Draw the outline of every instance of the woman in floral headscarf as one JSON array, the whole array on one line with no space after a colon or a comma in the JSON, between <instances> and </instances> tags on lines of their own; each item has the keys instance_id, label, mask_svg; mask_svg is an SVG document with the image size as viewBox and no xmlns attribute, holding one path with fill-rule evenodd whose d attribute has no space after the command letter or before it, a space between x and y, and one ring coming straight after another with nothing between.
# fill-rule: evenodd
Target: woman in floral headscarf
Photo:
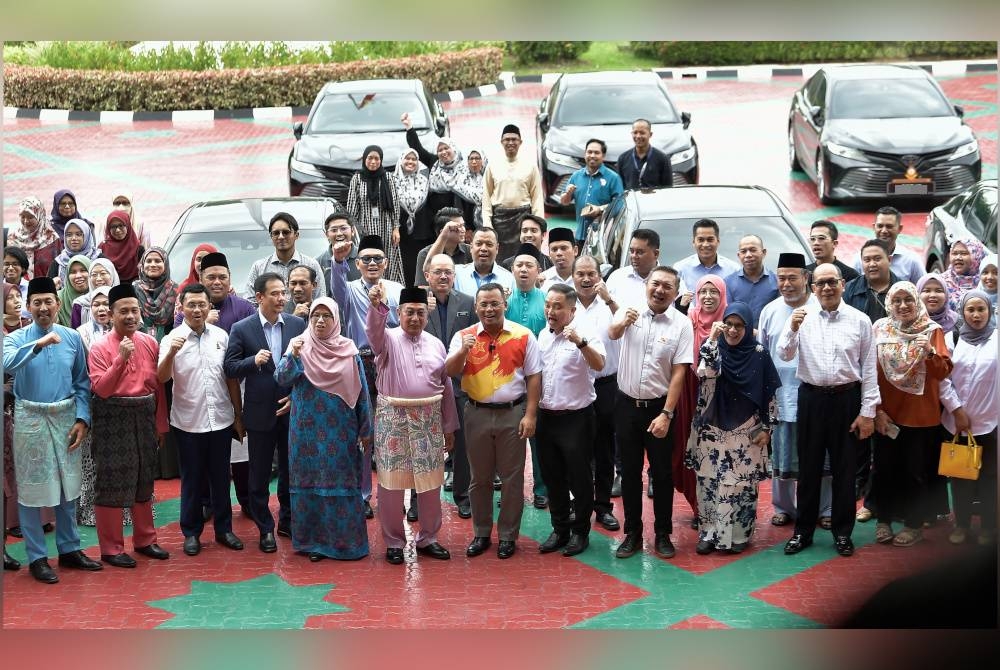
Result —
<instances>
[{"instance_id":1,"label":"woman in floral headscarf","mask_svg":"<svg viewBox=\"0 0 1000 670\"><path fill-rule=\"evenodd\" d=\"M449 137L437 138L435 153L428 152L423 146L408 114L404 114L401 119L406 132L407 145L416 151L420 160L429 170L429 192L426 206L433 217L442 207L461 207L461 202L455 191L456 187L466 176L468 169L453 139Z\"/></svg>"},{"instance_id":2,"label":"woman in floral headscarf","mask_svg":"<svg viewBox=\"0 0 1000 670\"><path fill-rule=\"evenodd\" d=\"M980 268L981 263L986 254L986 249L980 241L974 238L964 238L953 243L949 251L950 264L949 269L942 274L949 297L949 305L952 310L959 311L963 295L968 291L976 288L979 282Z\"/></svg>"},{"instance_id":3,"label":"woman in floral headscarf","mask_svg":"<svg viewBox=\"0 0 1000 670\"><path fill-rule=\"evenodd\" d=\"M28 277L47 276L48 271L62 247L59 236L49 221L43 205L38 198L30 196L21 201L19 208L19 225L14 228L7 237L7 246L21 248L25 253L29 261Z\"/></svg>"},{"instance_id":4,"label":"woman in floral headscarf","mask_svg":"<svg viewBox=\"0 0 1000 670\"><path fill-rule=\"evenodd\" d=\"M876 408L872 497L877 500L876 542L907 548L921 541L923 523L934 518L929 492L932 472L936 474L939 448L941 406L938 383L951 372L952 362L940 326L931 319L913 284L906 280L892 285L886 295L886 316L873 324L876 348L878 380L881 402ZM900 533L893 534L892 521L901 517L904 523Z\"/></svg>"},{"instance_id":5,"label":"woman in floral headscarf","mask_svg":"<svg viewBox=\"0 0 1000 670\"><path fill-rule=\"evenodd\" d=\"M139 275L139 260L143 251L142 247L135 233L130 217L126 212L119 210L114 210L108 215L105 231L105 238L100 247L102 254L111 260L118 272L120 278L123 283L128 283L137 279Z\"/></svg>"},{"instance_id":6,"label":"woman in floral headscarf","mask_svg":"<svg viewBox=\"0 0 1000 670\"><path fill-rule=\"evenodd\" d=\"M178 293L177 284L170 279L169 258L164 248L155 246L145 251L140 262L139 278L133 283L139 301L143 322L144 331L159 340L173 328L174 312Z\"/></svg>"},{"instance_id":7,"label":"woman in floral headscarf","mask_svg":"<svg viewBox=\"0 0 1000 670\"><path fill-rule=\"evenodd\" d=\"M410 147L404 151L399 158L392 174L395 183L400 206L400 248L405 278L414 277L417 253L423 248L433 242L434 230L433 217L434 213L426 206L429 183L425 168L420 166L418 152Z\"/></svg>"},{"instance_id":8,"label":"woman in floral headscarf","mask_svg":"<svg viewBox=\"0 0 1000 670\"><path fill-rule=\"evenodd\" d=\"M485 172L488 162L483 151L473 148L468 151L467 158L467 169L465 175L456 183L455 190L460 197L465 221L472 223L478 227L482 224L482 213L481 206L484 189L484 180Z\"/></svg>"}]
</instances>

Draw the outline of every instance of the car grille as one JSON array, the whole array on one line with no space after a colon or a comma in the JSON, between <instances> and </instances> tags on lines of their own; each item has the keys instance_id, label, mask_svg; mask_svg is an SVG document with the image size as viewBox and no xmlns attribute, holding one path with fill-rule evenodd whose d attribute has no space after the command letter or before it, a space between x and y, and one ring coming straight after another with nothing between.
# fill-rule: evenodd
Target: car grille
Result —
<instances>
[{"instance_id":1,"label":"car grille","mask_svg":"<svg viewBox=\"0 0 1000 670\"><path fill-rule=\"evenodd\" d=\"M687 174L673 170L672 175L672 183L675 185L685 185L690 183L687 178Z\"/></svg>"},{"instance_id":2,"label":"car grille","mask_svg":"<svg viewBox=\"0 0 1000 670\"><path fill-rule=\"evenodd\" d=\"M896 171L886 167L867 167L848 169L835 186L860 194L879 196L885 195L890 180L903 177L902 170ZM928 177L933 180L935 191L960 191L972 185L976 180L969 166L947 165L940 165L920 173L922 177Z\"/></svg>"},{"instance_id":3,"label":"car grille","mask_svg":"<svg viewBox=\"0 0 1000 670\"><path fill-rule=\"evenodd\" d=\"M332 197L342 204L346 204L347 198L347 185L337 182L315 182L309 183L304 186L300 195L305 196Z\"/></svg>"}]
</instances>

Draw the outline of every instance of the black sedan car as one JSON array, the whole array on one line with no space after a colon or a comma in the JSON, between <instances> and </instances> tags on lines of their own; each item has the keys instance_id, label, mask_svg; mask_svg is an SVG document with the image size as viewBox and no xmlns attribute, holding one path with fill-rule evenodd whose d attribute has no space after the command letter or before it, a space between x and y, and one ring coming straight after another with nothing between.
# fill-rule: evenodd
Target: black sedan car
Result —
<instances>
[{"instance_id":1,"label":"black sedan car","mask_svg":"<svg viewBox=\"0 0 1000 670\"><path fill-rule=\"evenodd\" d=\"M838 200L856 198L885 200L908 197L950 197L963 191L981 178L981 155L975 135L963 121L963 108L951 103L930 73L917 66L866 64L822 67L794 94L788 118L788 152L792 170L803 170L815 182L819 199L825 204Z\"/></svg>"},{"instance_id":2,"label":"black sedan car","mask_svg":"<svg viewBox=\"0 0 1000 670\"><path fill-rule=\"evenodd\" d=\"M441 106L419 80L362 80L328 83L318 93L305 123L297 122L292 126L296 141L289 155L288 164L289 193L293 196L328 196L344 204L351 176L361 168L365 146L376 145L381 146L384 152L383 166L388 169L393 167L399 156L407 147L401 115L407 111L423 144L431 147L434 139L448 134L449 122Z\"/></svg>"},{"instance_id":3,"label":"black sedan car","mask_svg":"<svg viewBox=\"0 0 1000 670\"><path fill-rule=\"evenodd\" d=\"M698 152L696 144L688 129L691 118L689 114L678 110L659 75L651 71L607 71L601 72L563 74L553 85L547 97L542 100L536 118L536 133L539 165L546 197L546 207L561 210L558 200L565 190L570 175L585 165L584 156L586 142L593 137L605 141L608 147L605 164L614 169L618 156L634 146L631 136L631 124L638 118L648 119L652 126L652 145L670 155L675 184L698 183Z\"/></svg>"},{"instance_id":4,"label":"black sedan car","mask_svg":"<svg viewBox=\"0 0 1000 670\"><path fill-rule=\"evenodd\" d=\"M957 240L971 237L981 240L991 252L997 252L998 198L998 186L996 180L984 180L976 184L961 194L954 197L944 204L933 209L928 215L925 225L924 245L925 251L925 269L929 271L940 271L949 265L950 245Z\"/></svg>"},{"instance_id":5,"label":"black sedan car","mask_svg":"<svg viewBox=\"0 0 1000 670\"><path fill-rule=\"evenodd\" d=\"M689 185L671 188L628 191L612 202L597 225L592 226L585 241L585 252L596 257L601 264L601 274L605 277L613 270L629 263L628 247L632 232L639 228L652 229L659 234L661 242L659 261L663 264L671 265L692 254L692 226L698 219L709 218L719 223L721 244L718 252L734 260L739 239L748 234L760 236L767 251L765 265L772 268L781 253L790 252L802 253L810 263L813 259L811 250L786 205L772 192L761 186Z\"/></svg>"},{"instance_id":6,"label":"black sedan car","mask_svg":"<svg viewBox=\"0 0 1000 670\"><path fill-rule=\"evenodd\" d=\"M328 215L342 208L330 198L288 197L272 198L249 198L195 203L182 213L172 228L164 246L170 260L171 278L178 283L187 277L193 252L200 243L214 244L226 256L230 266L232 287L239 293L243 291L251 265L274 251L268 231L269 220L278 212L286 212L295 217L300 227L296 250L316 258L329 247L322 227Z\"/></svg>"}]
</instances>

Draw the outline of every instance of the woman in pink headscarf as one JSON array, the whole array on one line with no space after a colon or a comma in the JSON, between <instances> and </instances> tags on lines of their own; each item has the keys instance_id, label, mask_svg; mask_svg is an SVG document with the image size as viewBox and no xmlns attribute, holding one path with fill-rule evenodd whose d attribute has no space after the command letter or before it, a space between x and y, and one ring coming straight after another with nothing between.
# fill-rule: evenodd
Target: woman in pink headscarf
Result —
<instances>
[{"instance_id":1,"label":"woman in pink headscarf","mask_svg":"<svg viewBox=\"0 0 1000 670\"><path fill-rule=\"evenodd\" d=\"M292 512L292 544L296 551L309 554L311 561L326 559L356 560L369 554L369 548L361 487L362 477L372 475L364 466L359 442L372 440L373 424L370 400L360 357L354 342L340 334L339 307L332 299L325 297L312 301L308 327L304 334L293 339L276 368L275 377L279 385L292 387L289 438L289 484Z\"/></svg>"}]
</instances>

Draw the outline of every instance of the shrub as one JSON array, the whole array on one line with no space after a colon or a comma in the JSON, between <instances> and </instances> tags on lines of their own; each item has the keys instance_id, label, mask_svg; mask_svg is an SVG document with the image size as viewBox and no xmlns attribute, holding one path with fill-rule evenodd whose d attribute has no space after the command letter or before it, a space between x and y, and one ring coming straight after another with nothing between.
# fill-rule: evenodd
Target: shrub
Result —
<instances>
[{"instance_id":1,"label":"shrub","mask_svg":"<svg viewBox=\"0 0 1000 670\"><path fill-rule=\"evenodd\" d=\"M4 66L5 104L17 107L98 111L105 110L160 111L198 109L232 109L273 106L310 106L320 88L329 81L390 78L421 79L429 90L436 92L465 88L495 82L502 68L503 52L495 47L403 58L366 60L347 63L326 63L264 68L245 68L220 70L140 72L91 70L63 70L47 67Z\"/></svg>"},{"instance_id":2,"label":"shrub","mask_svg":"<svg viewBox=\"0 0 1000 670\"><path fill-rule=\"evenodd\" d=\"M592 42L586 41L511 41L506 43L507 51L518 63L562 61L578 59L589 47Z\"/></svg>"}]
</instances>

